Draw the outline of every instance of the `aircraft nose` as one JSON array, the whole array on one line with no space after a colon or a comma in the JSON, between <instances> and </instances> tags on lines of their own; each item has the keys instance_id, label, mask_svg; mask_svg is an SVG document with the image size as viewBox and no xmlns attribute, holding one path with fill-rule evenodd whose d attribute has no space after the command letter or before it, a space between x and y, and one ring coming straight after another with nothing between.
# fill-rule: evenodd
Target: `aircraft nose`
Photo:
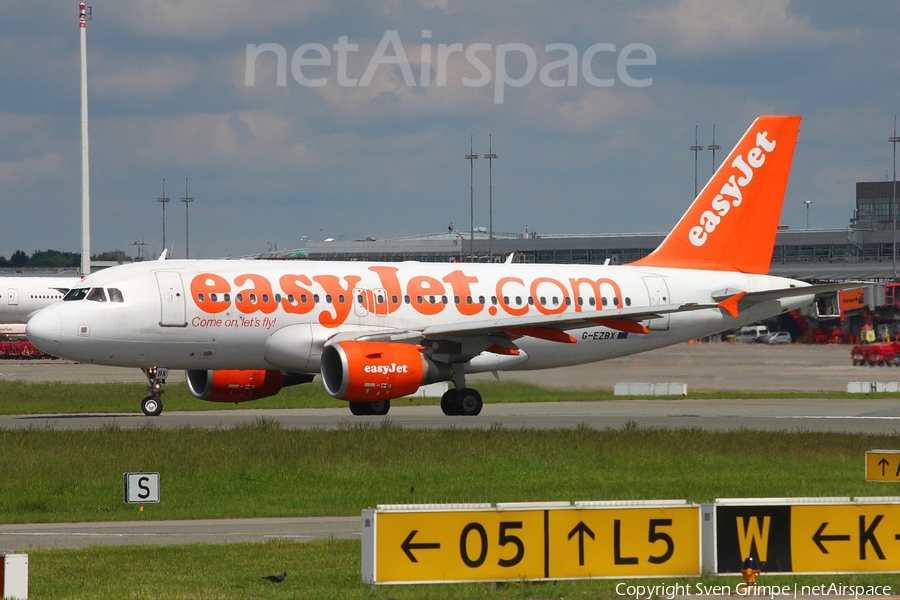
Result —
<instances>
[{"instance_id":1,"label":"aircraft nose","mask_svg":"<svg viewBox=\"0 0 900 600\"><path fill-rule=\"evenodd\" d=\"M50 310L43 310L31 317L26 325L26 336L29 341L42 351L54 355L58 355L61 336L61 320L56 311Z\"/></svg>"}]
</instances>

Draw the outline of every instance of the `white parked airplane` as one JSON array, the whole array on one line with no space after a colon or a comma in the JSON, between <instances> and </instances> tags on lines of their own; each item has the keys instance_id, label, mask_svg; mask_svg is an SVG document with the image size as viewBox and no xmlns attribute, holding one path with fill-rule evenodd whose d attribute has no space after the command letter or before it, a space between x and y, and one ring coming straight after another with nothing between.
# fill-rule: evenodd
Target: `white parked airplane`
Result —
<instances>
[{"instance_id":1,"label":"white parked airplane","mask_svg":"<svg viewBox=\"0 0 900 600\"><path fill-rule=\"evenodd\" d=\"M811 304L816 292L838 289L841 285L810 286L804 282L767 275L800 121L798 116L765 116L757 119L659 248L645 258L624 266L513 264L474 264L177 260L134 263L91 274L60 303L42 310L27 323L27 337L44 352L89 363L142 368L152 384L141 408L150 416L162 412L161 389L169 368L184 369L191 394L206 401L241 402L273 395L285 386L308 382L319 373L329 395L349 401L352 414L386 414L393 398L402 397L431 382L451 381L454 385L440 401L447 415L477 415L483 406L480 394L466 385L466 374L492 371L538 369L593 362L654 349L744 325Z\"/></svg>"},{"instance_id":2,"label":"white parked airplane","mask_svg":"<svg viewBox=\"0 0 900 600\"><path fill-rule=\"evenodd\" d=\"M79 285L82 278L78 277L0 277L0 325L25 324L31 316L39 310L60 301L70 289Z\"/></svg>"}]
</instances>

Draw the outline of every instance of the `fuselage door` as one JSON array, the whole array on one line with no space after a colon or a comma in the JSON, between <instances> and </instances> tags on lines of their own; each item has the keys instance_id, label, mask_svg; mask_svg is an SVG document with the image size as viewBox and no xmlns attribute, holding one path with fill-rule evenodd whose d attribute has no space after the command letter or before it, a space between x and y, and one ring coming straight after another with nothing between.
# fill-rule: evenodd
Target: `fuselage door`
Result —
<instances>
[{"instance_id":1,"label":"fuselage door","mask_svg":"<svg viewBox=\"0 0 900 600\"><path fill-rule=\"evenodd\" d=\"M9 288L7 293L8 301L8 305L13 306L17 306L19 303L19 296L17 288Z\"/></svg>"},{"instance_id":2,"label":"fuselage door","mask_svg":"<svg viewBox=\"0 0 900 600\"><path fill-rule=\"evenodd\" d=\"M372 291L374 305L374 309L373 311L376 315L383 316L387 315L389 306L386 290L377 288Z\"/></svg>"},{"instance_id":3,"label":"fuselage door","mask_svg":"<svg viewBox=\"0 0 900 600\"><path fill-rule=\"evenodd\" d=\"M172 271L155 271L158 284L161 306L161 316L159 325L163 327L187 327L184 290L180 273Z\"/></svg>"},{"instance_id":4,"label":"fuselage door","mask_svg":"<svg viewBox=\"0 0 900 600\"><path fill-rule=\"evenodd\" d=\"M650 307L665 305L670 304L669 294L664 277L658 276L644 276L643 279L648 290ZM669 330L669 315L667 314L659 318L649 320L647 327L651 330Z\"/></svg>"}]
</instances>

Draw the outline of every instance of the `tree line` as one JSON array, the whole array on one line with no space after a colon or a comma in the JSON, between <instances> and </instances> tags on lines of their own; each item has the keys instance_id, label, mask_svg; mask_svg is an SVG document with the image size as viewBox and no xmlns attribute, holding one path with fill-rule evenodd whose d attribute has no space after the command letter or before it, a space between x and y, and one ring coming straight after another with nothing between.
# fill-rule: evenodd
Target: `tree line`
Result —
<instances>
[{"instance_id":1,"label":"tree line","mask_svg":"<svg viewBox=\"0 0 900 600\"><path fill-rule=\"evenodd\" d=\"M0 268L78 268L81 264L81 253L65 252L49 249L47 250L36 250L30 256L22 250L16 250L8 259L4 256L0 256ZM131 262L132 258L128 257L123 250L113 250L92 255L92 261L110 261Z\"/></svg>"}]
</instances>

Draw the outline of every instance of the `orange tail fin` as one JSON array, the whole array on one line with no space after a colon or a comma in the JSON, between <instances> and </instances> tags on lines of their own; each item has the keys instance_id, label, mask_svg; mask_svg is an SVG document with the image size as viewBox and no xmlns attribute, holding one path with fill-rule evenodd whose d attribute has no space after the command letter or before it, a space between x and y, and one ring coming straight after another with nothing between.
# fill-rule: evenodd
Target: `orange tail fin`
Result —
<instances>
[{"instance_id":1,"label":"orange tail fin","mask_svg":"<svg viewBox=\"0 0 900 600\"><path fill-rule=\"evenodd\" d=\"M797 116L762 116L757 118L713 176L675 227L656 250L632 265L731 271L764 274L768 273L801 117Z\"/></svg>"}]
</instances>

